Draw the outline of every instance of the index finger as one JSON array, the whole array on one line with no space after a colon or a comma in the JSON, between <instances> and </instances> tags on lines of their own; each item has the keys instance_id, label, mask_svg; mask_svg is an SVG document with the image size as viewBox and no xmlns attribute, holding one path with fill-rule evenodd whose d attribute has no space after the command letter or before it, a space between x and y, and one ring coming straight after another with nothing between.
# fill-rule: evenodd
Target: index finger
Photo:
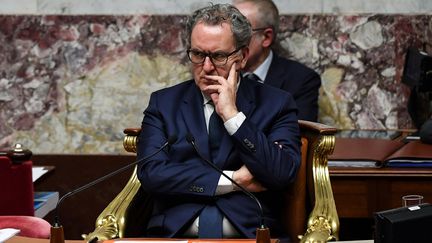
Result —
<instances>
[{"instance_id":1,"label":"index finger","mask_svg":"<svg viewBox=\"0 0 432 243\"><path fill-rule=\"evenodd\" d=\"M238 73L236 69L237 62L234 62L231 67L227 80L230 84L235 84L237 82L238 78Z\"/></svg>"}]
</instances>

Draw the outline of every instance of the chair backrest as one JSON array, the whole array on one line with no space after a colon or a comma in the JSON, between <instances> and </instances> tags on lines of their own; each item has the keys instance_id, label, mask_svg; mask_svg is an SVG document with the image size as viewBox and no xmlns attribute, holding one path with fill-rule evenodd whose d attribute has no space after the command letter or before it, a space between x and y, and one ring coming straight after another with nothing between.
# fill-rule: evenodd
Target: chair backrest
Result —
<instances>
[{"instance_id":1,"label":"chair backrest","mask_svg":"<svg viewBox=\"0 0 432 243\"><path fill-rule=\"evenodd\" d=\"M0 201L0 229L7 228L20 229L19 236L48 239L50 235L50 231L51 225L45 220L34 216L34 190L32 176L32 170L31 151L23 148L20 144L16 144L13 149L4 152L0 150L0 191L2 195Z\"/></svg>"},{"instance_id":2,"label":"chair backrest","mask_svg":"<svg viewBox=\"0 0 432 243\"><path fill-rule=\"evenodd\" d=\"M307 242L324 242L334 239L338 240L339 226L339 221L333 196L327 165L327 156L333 152L334 146L336 129L319 123L304 121L299 121L302 138L302 162L296 180L290 185L285 194L286 202L285 212L282 216L285 229L294 241ZM104 240L121 237L139 237L143 226L148 218L152 207L152 199L141 189L141 185L137 177L136 169L124 188L99 216L96 222L96 229L84 237L88 241L95 239ZM131 128L124 131L126 135L123 143L126 151L136 153L136 143L140 128Z\"/></svg>"},{"instance_id":3,"label":"chair backrest","mask_svg":"<svg viewBox=\"0 0 432 243\"><path fill-rule=\"evenodd\" d=\"M289 186L285 194L285 202L286 206L284 210L282 219L285 231L289 232L289 234L293 239L293 236L303 235L306 229L306 225L307 213L310 212L311 203L308 199L307 187L306 182L306 156L308 148L308 140L302 136L301 145L302 143L301 150L302 157L301 160L301 164L297 173L297 177L295 181Z\"/></svg>"},{"instance_id":4,"label":"chair backrest","mask_svg":"<svg viewBox=\"0 0 432 243\"><path fill-rule=\"evenodd\" d=\"M31 154L20 153L23 151L17 151L11 150L6 152L0 152L0 192L2 193L2 197L0 201L0 215L13 215L34 216L34 191L32 177L32 161L30 159Z\"/></svg>"}]
</instances>

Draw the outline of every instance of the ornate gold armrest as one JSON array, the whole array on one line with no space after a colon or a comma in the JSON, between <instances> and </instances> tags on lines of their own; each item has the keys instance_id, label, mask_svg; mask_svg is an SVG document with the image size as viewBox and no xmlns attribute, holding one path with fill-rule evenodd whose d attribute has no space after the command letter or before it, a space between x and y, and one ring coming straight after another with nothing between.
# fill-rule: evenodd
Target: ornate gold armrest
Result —
<instances>
[{"instance_id":1,"label":"ornate gold armrest","mask_svg":"<svg viewBox=\"0 0 432 243\"><path fill-rule=\"evenodd\" d=\"M313 209L308 219L306 233L302 236L300 236L301 242L326 242L333 239L338 240L339 228L339 221L331 186L328 168L328 156L333 152L335 144L335 134L337 129L323 124L306 121L299 121L302 136L306 137L310 143L308 151L308 166L312 166L312 168L307 168L308 175L307 176L309 193L312 201Z\"/></svg>"},{"instance_id":2,"label":"ornate gold armrest","mask_svg":"<svg viewBox=\"0 0 432 243\"><path fill-rule=\"evenodd\" d=\"M126 134L125 139L124 137L123 143L124 149L128 152L136 153L137 142L138 136L141 130L140 128L127 128L124 130L124 134Z\"/></svg>"},{"instance_id":3,"label":"ornate gold armrest","mask_svg":"<svg viewBox=\"0 0 432 243\"><path fill-rule=\"evenodd\" d=\"M141 185L137 177L136 172L136 165L132 175L123 189L105 209L99 216L96 221L96 227L94 231L88 234L83 234L82 237L88 242L89 242L95 239L100 240L107 240L115 238L122 238L124 237L126 221L126 215L128 207L137 193ZM123 145L126 151L136 153L136 149L137 137L140 131L140 128L129 128L124 130L125 136L123 143Z\"/></svg>"},{"instance_id":4,"label":"ornate gold armrest","mask_svg":"<svg viewBox=\"0 0 432 243\"><path fill-rule=\"evenodd\" d=\"M136 166L131 177L124 188L104 210L97 219L96 223L96 227L94 231L86 235L82 235L84 239L88 242L90 242L95 239L99 240L107 240L115 238L124 238L125 228L126 219L125 219L128 207L141 186L136 174Z\"/></svg>"}]
</instances>

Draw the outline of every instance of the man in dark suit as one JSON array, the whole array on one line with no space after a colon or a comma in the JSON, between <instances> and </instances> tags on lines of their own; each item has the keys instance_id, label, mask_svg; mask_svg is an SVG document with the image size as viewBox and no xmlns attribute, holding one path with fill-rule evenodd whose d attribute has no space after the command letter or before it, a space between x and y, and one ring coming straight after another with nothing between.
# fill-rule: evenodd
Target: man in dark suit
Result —
<instances>
[{"instance_id":1,"label":"man in dark suit","mask_svg":"<svg viewBox=\"0 0 432 243\"><path fill-rule=\"evenodd\" d=\"M250 50L250 56L244 70L247 73L255 73L261 82L290 92L293 96L299 109L298 118L304 120L317 121L318 115L318 98L321 81L320 76L313 70L298 62L284 58L278 55L272 48L275 44L276 36L279 25L279 15L278 10L274 3L270 0L233 0L234 4L248 19L251 23L253 31L253 35L249 46Z\"/></svg>"},{"instance_id":2,"label":"man in dark suit","mask_svg":"<svg viewBox=\"0 0 432 243\"><path fill-rule=\"evenodd\" d=\"M254 238L261 217L257 203L214 169L204 162L187 139L193 137L200 153L222 170L237 183L252 193L260 200L263 210L263 220L271 230L272 237L283 237L287 234L281 230L280 214L284 201L282 192L295 177L300 163L300 139L295 102L290 94L281 90L242 78L238 73L245 65L249 54L248 45L252 33L249 22L236 8L228 4L217 4L195 11L187 22L188 46L188 57L192 63L193 79L153 93L144 114L141 133L138 139L138 158L142 158L150 154L167 141L168 136L177 135L177 142L148 161L139 164L137 174L144 190L152 195L155 201L151 218L147 226L147 237L176 237L227 238L231 237Z\"/></svg>"}]
</instances>

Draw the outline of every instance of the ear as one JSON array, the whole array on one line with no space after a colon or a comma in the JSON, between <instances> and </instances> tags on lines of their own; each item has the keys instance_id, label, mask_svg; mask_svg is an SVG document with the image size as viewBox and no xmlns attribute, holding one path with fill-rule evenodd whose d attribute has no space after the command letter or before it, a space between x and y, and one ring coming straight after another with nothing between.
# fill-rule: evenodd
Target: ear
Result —
<instances>
[{"instance_id":1,"label":"ear","mask_svg":"<svg viewBox=\"0 0 432 243\"><path fill-rule=\"evenodd\" d=\"M263 32L263 37L264 37L261 43L263 44L261 45L265 48L270 47L273 42L275 37L275 33L273 29L274 28L266 28Z\"/></svg>"},{"instance_id":2,"label":"ear","mask_svg":"<svg viewBox=\"0 0 432 243\"><path fill-rule=\"evenodd\" d=\"M249 57L249 47L247 46L243 48L242 49L242 60L241 60L238 62L239 66L238 70L239 70L243 69L246 65L247 61Z\"/></svg>"}]
</instances>

